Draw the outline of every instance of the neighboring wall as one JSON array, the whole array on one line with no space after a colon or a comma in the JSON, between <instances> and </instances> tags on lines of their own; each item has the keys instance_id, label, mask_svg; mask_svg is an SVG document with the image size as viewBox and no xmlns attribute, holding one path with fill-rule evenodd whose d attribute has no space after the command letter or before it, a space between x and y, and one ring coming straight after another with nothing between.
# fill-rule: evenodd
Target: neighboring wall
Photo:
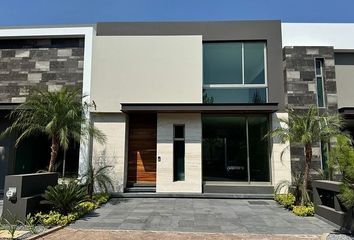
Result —
<instances>
[{"instance_id":1,"label":"neighboring wall","mask_svg":"<svg viewBox=\"0 0 354 240\"><path fill-rule=\"evenodd\" d=\"M352 53L335 53L335 67L337 84L338 92L338 108L349 107L354 107L354 94L353 90L354 84L354 52Z\"/></svg>"},{"instance_id":2,"label":"neighboring wall","mask_svg":"<svg viewBox=\"0 0 354 240\"><path fill-rule=\"evenodd\" d=\"M293 108L298 111L306 110L311 105L317 106L317 90L315 78L315 58L324 58L324 82L326 109L332 112L337 112L337 96L336 81L334 61L334 52L333 47L303 47L297 46L295 47L286 47L283 49L284 59L284 70L286 98L288 106ZM303 146L291 143L291 152L292 170L295 171L301 169L305 160ZM312 166L315 170L321 168L321 152L320 143L318 143L313 146L313 157Z\"/></svg>"},{"instance_id":3,"label":"neighboring wall","mask_svg":"<svg viewBox=\"0 0 354 240\"><path fill-rule=\"evenodd\" d=\"M201 36L96 36L94 40L91 94L91 98L96 104L97 107L96 112L119 112L121 108L121 103L202 103L202 40Z\"/></svg>"},{"instance_id":4,"label":"neighboring wall","mask_svg":"<svg viewBox=\"0 0 354 240\"><path fill-rule=\"evenodd\" d=\"M41 39L0 39L0 103L17 103L24 102L33 89L38 87L50 91L61 88L63 86L76 86L81 87L83 79L84 38L45 38Z\"/></svg>"}]
</instances>

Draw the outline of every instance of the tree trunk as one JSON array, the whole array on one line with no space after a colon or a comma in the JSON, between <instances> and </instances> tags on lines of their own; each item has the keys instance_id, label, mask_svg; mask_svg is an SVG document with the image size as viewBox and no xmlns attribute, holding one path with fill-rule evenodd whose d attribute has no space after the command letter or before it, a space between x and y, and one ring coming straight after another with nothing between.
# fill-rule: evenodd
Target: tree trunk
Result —
<instances>
[{"instance_id":1,"label":"tree trunk","mask_svg":"<svg viewBox=\"0 0 354 240\"><path fill-rule=\"evenodd\" d=\"M55 165L56 159L58 154L59 146L59 141L56 137L52 137L51 152L51 156L49 164L48 171L51 172L55 171L54 167Z\"/></svg>"},{"instance_id":2,"label":"tree trunk","mask_svg":"<svg viewBox=\"0 0 354 240\"><path fill-rule=\"evenodd\" d=\"M311 144L306 144L305 147L305 167L304 171L303 186L303 191L307 191L308 187L309 174L312 158L312 148ZM302 205L304 205L304 199L301 200Z\"/></svg>"}]
</instances>

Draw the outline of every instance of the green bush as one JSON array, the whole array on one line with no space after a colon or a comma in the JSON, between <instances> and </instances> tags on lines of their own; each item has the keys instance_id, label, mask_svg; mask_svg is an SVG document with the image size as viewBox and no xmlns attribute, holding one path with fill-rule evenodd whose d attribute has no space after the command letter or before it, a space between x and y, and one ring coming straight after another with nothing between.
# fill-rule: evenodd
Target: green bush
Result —
<instances>
[{"instance_id":1,"label":"green bush","mask_svg":"<svg viewBox=\"0 0 354 240\"><path fill-rule=\"evenodd\" d=\"M292 212L298 216L304 217L307 216L313 216L314 214L314 206L311 204L310 204L306 206L294 206Z\"/></svg>"},{"instance_id":2,"label":"green bush","mask_svg":"<svg viewBox=\"0 0 354 240\"><path fill-rule=\"evenodd\" d=\"M97 193L99 194L95 194L92 198L93 202L94 202L99 205L106 204L104 203L108 202L109 198L110 198L110 194L106 193Z\"/></svg>"},{"instance_id":3,"label":"green bush","mask_svg":"<svg viewBox=\"0 0 354 240\"><path fill-rule=\"evenodd\" d=\"M276 194L274 199L281 205L285 208L292 210L290 209L292 209L294 204L295 204L295 196L291 193L287 193L289 194Z\"/></svg>"},{"instance_id":4,"label":"green bush","mask_svg":"<svg viewBox=\"0 0 354 240\"><path fill-rule=\"evenodd\" d=\"M95 203L91 202L83 202L79 204L78 205L76 209L76 211L80 214L78 215L82 216L86 214L99 207L99 205Z\"/></svg>"},{"instance_id":5,"label":"green bush","mask_svg":"<svg viewBox=\"0 0 354 240\"><path fill-rule=\"evenodd\" d=\"M87 200L86 189L82 186L78 185L76 182L72 181L67 184L60 184L53 187L49 186L43 195L45 201L42 202L52 205L53 209L61 214L66 215L74 211L78 204Z\"/></svg>"}]
</instances>

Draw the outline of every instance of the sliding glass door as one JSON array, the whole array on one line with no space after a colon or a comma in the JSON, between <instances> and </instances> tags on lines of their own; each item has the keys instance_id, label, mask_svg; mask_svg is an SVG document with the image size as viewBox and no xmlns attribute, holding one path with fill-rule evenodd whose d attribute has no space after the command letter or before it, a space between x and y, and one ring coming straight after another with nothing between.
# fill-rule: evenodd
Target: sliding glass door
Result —
<instances>
[{"instance_id":1,"label":"sliding glass door","mask_svg":"<svg viewBox=\"0 0 354 240\"><path fill-rule=\"evenodd\" d=\"M207 181L230 181L249 182L254 181L269 182L269 168L268 141L264 136L268 130L268 115L255 116L227 115L211 115L203 115L202 121L203 125L203 178Z\"/></svg>"}]
</instances>

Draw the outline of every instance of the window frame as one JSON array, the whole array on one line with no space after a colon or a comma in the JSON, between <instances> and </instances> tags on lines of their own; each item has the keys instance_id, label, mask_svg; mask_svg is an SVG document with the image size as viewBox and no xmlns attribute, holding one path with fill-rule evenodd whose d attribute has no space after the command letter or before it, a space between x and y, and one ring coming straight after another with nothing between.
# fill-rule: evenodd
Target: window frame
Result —
<instances>
[{"instance_id":1,"label":"window frame","mask_svg":"<svg viewBox=\"0 0 354 240\"><path fill-rule=\"evenodd\" d=\"M324 62L324 58L314 58L315 75L316 91L316 97L317 107L320 108L326 108L326 103L325 88L324 71L323 73ZM321 78L322 88L322 96L323 106L319 106L319 100L318 83L318 78ZM320 74L317 74L317 64L318 60L320 63Z\"/></svg>"},{"instance_id":2,"label":"window frame","mask_svg":"<svg viewBox=\"0 0 354 240\"><path fill-rule=\"evenodd\" d=\"M267 67L268 69L267 56L267 43L266 41L258 40L260 41L257 40L253 41L204 41L203 44L214 43L241 43L241 51L242 55L241 58L242 80L242 84L217 84L219 83L213 84L204 84L204 78L203 81L203 90L206 89L230 89L251 88L265 88L266 90L266 103L268 103L268 74ZM245 57L244 44L247 43L262 43L264 46L263 52L264 58L264 84L255 84L245 83Z\"/></svg>"}]
</instances>

